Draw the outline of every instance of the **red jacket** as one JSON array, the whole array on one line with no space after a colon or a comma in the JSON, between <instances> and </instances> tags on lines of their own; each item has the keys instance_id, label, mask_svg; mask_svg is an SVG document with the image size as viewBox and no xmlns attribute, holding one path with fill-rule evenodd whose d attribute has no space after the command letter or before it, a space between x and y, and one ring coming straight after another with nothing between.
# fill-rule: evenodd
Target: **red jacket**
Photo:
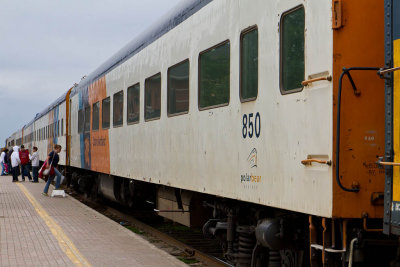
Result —
<instances>
[{"instance_id":1,"label":"red jacket","mask_svg":"<svg viewBox=\"0 0 400 267\"><path fill-rule=\"evenodd\" d=\"M25 165L29 163L29 151L25 149L26 150L21 151L23 150L19 151L19 155L21 163L21 165Z\"/></svg>"}]
</instances>

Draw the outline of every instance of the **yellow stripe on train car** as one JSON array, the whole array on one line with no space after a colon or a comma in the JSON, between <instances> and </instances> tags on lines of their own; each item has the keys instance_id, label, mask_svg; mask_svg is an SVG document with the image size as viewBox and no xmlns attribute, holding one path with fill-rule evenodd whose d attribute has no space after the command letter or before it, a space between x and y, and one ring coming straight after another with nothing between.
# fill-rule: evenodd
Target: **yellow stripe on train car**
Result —
<instances>
[{"instance_id":1,"label":"yellow stripe on train car","mask_svg":"<svg viewBox=\"0 0 400 267\"><path fill-rule=\"evenodd\" d=\"M400 72L394 72L393 81L393 119L393 136L394 158L394 162L400 162ZM400 167L393 167L393 201L400 201ZM400 39L398 39L393 41L393 66L400 66Z\"/></svg>"}]
</instances>

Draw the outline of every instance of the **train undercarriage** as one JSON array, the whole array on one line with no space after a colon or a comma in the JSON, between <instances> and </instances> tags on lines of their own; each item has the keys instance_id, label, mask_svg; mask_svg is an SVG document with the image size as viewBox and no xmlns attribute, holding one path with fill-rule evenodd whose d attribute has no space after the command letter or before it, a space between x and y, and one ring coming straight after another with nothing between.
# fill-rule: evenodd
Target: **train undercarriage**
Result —
<instances>
[{"instance_id":1,"label":"train undercarriage","mask_svg":"<svg viewBox=\"0 0 400 267\"><path fill-rule=\"evenodd\" d=\"M70 173L68 181L69 186L91 198L103 197L135 209L152 209L162 217L193 228L201 228L205 236L218 239L223 249L223 257L229 263L235 266L246 267L258 267L265 266L272 267L285 266L289 267L308 266L400 266L399 240L395 238L391 239L382 233L382 219L364 219L323 218L219 197L139 181L120 177L73 169Z\"/></svg>"}]
</instances>

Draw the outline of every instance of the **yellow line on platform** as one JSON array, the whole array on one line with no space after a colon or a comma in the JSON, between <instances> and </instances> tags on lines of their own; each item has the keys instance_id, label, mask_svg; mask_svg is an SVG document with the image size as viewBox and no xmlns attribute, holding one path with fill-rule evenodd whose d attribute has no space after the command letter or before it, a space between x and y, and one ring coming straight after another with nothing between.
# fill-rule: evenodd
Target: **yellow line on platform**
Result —
<instances>
[{"instance_id":1,"label":"yellow line on platform","mask_svg":"<svg viewBox=\"0 0 400 267\"><path fill-rule=\"evenodd\" d=\"M85 258L79 251L68 237L63 231L61 227L56 223L54 219L52 219L40 204L21 183L17 183L18 186L32 204L39 216L43 219L53 235L57 240L60 247L73 263L77 266L86 266L88 267L92 265L88 262Z\"/></svg>"}]
</instances>

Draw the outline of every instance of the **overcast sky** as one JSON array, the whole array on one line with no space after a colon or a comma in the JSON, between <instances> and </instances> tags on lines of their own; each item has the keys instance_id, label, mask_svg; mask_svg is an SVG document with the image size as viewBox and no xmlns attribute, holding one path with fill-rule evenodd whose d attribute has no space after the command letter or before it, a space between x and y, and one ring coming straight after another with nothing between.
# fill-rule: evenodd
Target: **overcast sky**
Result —
<instances>
[{"instance_id":1,"label":"overcast sky","mask_svg":"<svg viewBox=\"0 0 400 267\"><path fill-rule=\"evenodd\" d=\"M36 113L40 112L48 105L68 90L74 83L78 83L81 77L89 74L121 48L155 22L176 5L181 0L27 0L18 1L12 0L0 0L0 147L4 146L7 137L33 119Z\"/></svg>"}]
</instances>

